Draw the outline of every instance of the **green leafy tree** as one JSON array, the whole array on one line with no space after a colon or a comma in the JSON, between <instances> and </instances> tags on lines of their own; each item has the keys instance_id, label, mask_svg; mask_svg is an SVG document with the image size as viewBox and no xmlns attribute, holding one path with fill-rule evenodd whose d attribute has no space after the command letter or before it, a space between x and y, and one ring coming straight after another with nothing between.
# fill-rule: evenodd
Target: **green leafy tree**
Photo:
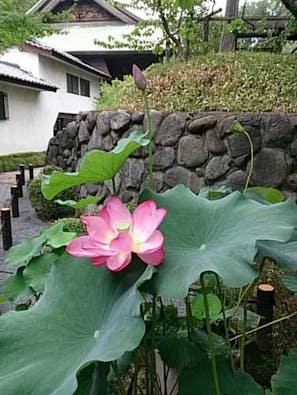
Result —
<instances>
[{"instance_id":1,"label":"green leafy tree","mask_svg":"<svg viewBox=\"0 0 297 395\"><path fill-rule=\"evenodd\" d=\"M279 1L269 0L260 0L256 2L248 2L241 7L239 11L239 16L246 17L255 17L276 16L287 16L291 14L286 8L283 3Z\"/></svg>"},{"instance_id":2,"label":"green leafy tree","mask_svg":"<svg viewBox=\"0 0 297 395\"><path fill-rule=\"evenodd\" d=\"M285 6L292 14L296 19L297 17L297 1L295 0L281 0L282 2Z\"/></svg>"},{"instance_id":3,"label":"green leafy tree","mask_svg":"<svg viewBox=\"0 0 297 395\"><path fill-rule=\"evenodd\" d=\"M129 6L136 10L140 9L146 13L146 15L151 15L150 19L140 21L135 27L132 33L124 35L121 41L110 36L108 42L104 42L97 40L97 43L107 48L132 48L135 50L153 49L155 53L159 53L163 52L165 47L172 54L181 59L185 60L199 48L203 47L202 26L202 22L211 14L210 9L215 3L214 1L196 0L147 0L143 1L133 0ZM153 36L157 28L161 33L159 39L153 38ZM218 28L214 27L210 32L217 32ZM119 6L128 6L128 4L116 4Z\"/></svg>"},{"instance_id":4,"label":"green leafy tree","mask_svg":"<svg viewBox=\"0 0 297 395\"><path fill-rule=\"evenodd\" d=\"M42 23L45 21L54 21L53 17L49 14L44 14L26 15L26 11L32 4L31 0L22 1L14 0L0 0L0 53L11 47L20 45L26 41L52 34L57 31L51 25ZM66 20L68 13L63 13L54 18L57 21Z\"/></svg>"}]
</instances>

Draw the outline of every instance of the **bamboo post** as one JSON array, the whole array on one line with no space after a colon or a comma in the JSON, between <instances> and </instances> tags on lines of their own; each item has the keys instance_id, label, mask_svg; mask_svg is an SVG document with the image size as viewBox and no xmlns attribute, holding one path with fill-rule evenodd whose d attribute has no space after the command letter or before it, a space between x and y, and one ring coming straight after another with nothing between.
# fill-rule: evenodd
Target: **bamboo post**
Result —
<instances>
[{"instance_id":1,"label":"bamboo post","mask_svg":"<svg viewBox=\"0 0 297 395\"><path fill-rule=\"evenodd\" d=\"M1 226L2 232L3 250L5 251L9 249L12 245L12 241L11 222L10 209L8 208L2 208L1 211Z\"/></svg>"},{"instance_id":2,"label":"bamboo post","mask_svg":"<svg viewBox=\"0 0 297 395\"><path fill-rule=\"evenodd\" d=\"M19 193L18 186L16 185L12 185L10 189L11 193L11 201L12 217L15 218L20 216L19 214L19 210L18 197Z\"/></svg>"}]
</instances>

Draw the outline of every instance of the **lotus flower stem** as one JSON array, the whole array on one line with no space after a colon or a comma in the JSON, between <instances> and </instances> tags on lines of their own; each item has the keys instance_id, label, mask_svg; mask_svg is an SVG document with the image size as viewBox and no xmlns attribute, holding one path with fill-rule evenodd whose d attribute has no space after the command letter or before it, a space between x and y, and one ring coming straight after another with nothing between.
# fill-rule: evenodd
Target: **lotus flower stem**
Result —
<instances>
[{"instance_id":1,"label":"lotus flower stem","mask_svg":"<svg viewBox=\"0 0 297 395\"><path fill-rule=\"evenodd\" d=\"M151 389L154 391L156 379L156 359L155 355L156 343L156 333L155 329L157 321L156 307L156 303L157 299L155 295L153 296L152 305L152 311L151 326L152 324L151 331L152 331L151 336Z\"/></svg>"},{"instance_id":2,"label":"lotus flower stem","mask_svg":"<svg viewBox=\"0 0 297 395\"><path fill-rule=\"evenodd\" d=\"M216 353L212 332L211 327L210 314L208 301L206 288L205 285L203 276L203 272L200 277L201 290L202 290L204 302L204 306L206 319L206 325L208 338L210 357L211 355L211 360L215 390L215 395L220 395L220 391L219 380L216 361Z\"/></svg>"},{"instance_id":3,"label":"lotus flower stem","mask_svg":"<svg viewBox=\"0 0 297 395\"><path fill-rule=\"evenodd\" d=\"M186 311L186 320L188 339L190 341L192 341L193 320L192 313L191 305L190 302L189 297L188 295L185 299Z\"/></svg>"},{"instance_id":4,"label":"lotus flower stem","mask_svg":"<svg viewBox=\"0 0 297 395\"><path fill-rule=\"evenodd\" d=\"M143 93L144 105L146 114L147 122L147 126L148 134L150 142L148 147L149 155L149 161L148 165L149 173L149 185L152 190L154 186L153 175L153 151L152 147L153 141L153 137L151 121L150 111L147 94L146 90L144 90Z\"/></svg>"},{"instance_id":5,"label":"lotus flower stem","mask_svg":"<svg viewBox=\"0 0 297 395\"><path fill-rule=\"evenodd\" d=\"M115 181L115 177L112 178L112 183L113 195L117 195L116 185Z\"/></svg>"},{"instance_id":6,"label":"lotus flower stem","mask_svg":"<svg viewBox=\"0 0 297 395\"><path fill-rule=\"evenodd\" d=\"M117 363L117 361L113 361L111 364L112 367L116 377L120 393L120 395L126 395L126 393L124 385L122 380L120 374Z\"/></svg>"},{"instance_id":7,"label":"lotus flower stem","mask_svg":"<svg viewBox=\"0 0 297 395\"><path fill-rule=\"evenodd\" d=\"M245 302L243 312L243 323L242 332L242 336L240 339L240 371L243 372L244 372L244 355L245 341L247 325L247 302Z\"/></svg>"},{"instance_id":8,"label":"lotus flower stem","mask_svg":"<svg viewBox=\"0 0 297 395\"><path fill-rule=\"evenodd\" d=\"M248 188L253 171L254 165L254 149L252 140L249 134L244 130L243 132L246 136L249 142L250 148L251 159L249 171L248 176L246 180L245 186L244 188L244 192L246 192L247 188Z\"/></svg>"},{"instance_id":9,"label":"lotus flower stem","mask_svg":"<svg viewBox=\"0 0 297 395\"><path fill-rule=\"evenodd\" d=\"M225 334L226 340L227 345L228 345L230 357L230 364L233 371L235 371L235 367L232 352L232 348L229 335L229 330L228 323L225 310L225 300L223 300L223 293L220 280L217 274L216 275L216 279L219 292L221 300L222 308L222 313L223 317Z\"/></svg>"}]
</instances>

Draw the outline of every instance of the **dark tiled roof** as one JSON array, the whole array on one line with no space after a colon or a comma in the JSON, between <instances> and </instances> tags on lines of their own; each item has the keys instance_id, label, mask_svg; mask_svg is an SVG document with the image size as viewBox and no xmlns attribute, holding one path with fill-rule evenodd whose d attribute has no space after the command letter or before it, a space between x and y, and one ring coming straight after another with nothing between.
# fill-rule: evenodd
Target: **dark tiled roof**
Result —
<instances>
[{"instance_id":1,"label":"dark tiled roof","mask_svg":"<svg viewBox=\"0 0 297 395\"><path fill-rule=\"evenodd\" d=\"M58 88L52 84L42 79L38 78L34 76L30 73L26 71L21 69L18 65L8 62L0 61L0 81L8 82L20 85L33 87L42 90L52 91L56 92Z\"/></svg>"},{"instance_id":2,"label":"dark tiled roof","mask_svg":"<svg viewBox=\"0 0 297 395\"><path fill-rule=\"evenodd\" d=\"M27 42L23 47L29 51L35 51L42 55L59 59L65 62L75 66L88 72L99 77L106 79L111 79L110 75L107 74L102 71L97 69L86 63L85 63L76 57L67 53L48 46L36 41L32 42Z\"/></svg>"}]
</instances>

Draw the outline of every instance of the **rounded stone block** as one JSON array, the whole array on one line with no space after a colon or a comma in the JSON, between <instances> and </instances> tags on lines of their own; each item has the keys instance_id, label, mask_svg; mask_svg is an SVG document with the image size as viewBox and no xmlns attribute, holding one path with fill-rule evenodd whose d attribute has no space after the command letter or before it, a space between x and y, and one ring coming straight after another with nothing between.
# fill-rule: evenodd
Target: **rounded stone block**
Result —
<instances>
[{"instance_id":1,"label":"rounded stone block","mask_svg":"<svg viewBox=\"0 0 297 395\"><path fill-rule=\"evenodd\" d=\"M250 154L250 146L249 141L247 137L244 133L232 133L228 138L228 142L230 153L232 158L236 158L242 156ZM248 125L242 125L247 133L248 133L251 139L253 144L253 149L255 153L261 148L262 140L260 130L255 128Z\"/></svg>"},{"instance_id":2,"label":"rounded stone block","mask_svg":"<svg viewBox=\"0 0 297 395\"><path fill-rule=\"evenodd\" d=\"M110 111L103 111L99 113L97 117L97 121L96 123L98 131L104 136L107 135L110 131L110 119L112 112Z\"/></svg>"},{"instance_id":3,"label":"rounded stone block","mask_svg":"<svg viewBox=\"0 0 297 395\"><path fill-rule=\"evenodd\" d=\"M112 114L110 120L110 126L112 130L123 133L124 132L128 129L131 118L131 116L128 112L122 111L117 111Z\"/></svg>"},{"instance_id":4,"label":"rounded stone block","mask_svg":"<svg viewBox=\"0 0 297 395\"><path fill-rule=\"evenodd\" d=\"M180 137L183 133L185 129L186 121L184 114L176 113L172 113L165 118L161 124L159 129L155 136L154 135L155 143L164 146L174 146L178 141Z\"/></svg>"},{"instance_id":5,"label":"rounded stone block","mask_svg":"<svg viewBox=\"0 0 297 395\"><path fill-rule=\"evenodd\" d=\"M101 149L102 141L102 135L99 131L97 127L94 128L96 129L94 129L88 144L88 149L91 150L97 149Z\"/></svg>"},{"instance_id":6,"label":"rounded stone block","mask_svg":"<svg viewBox=\"0 0 297 395\"><path fill-rule=\"evenodd\" d=\"M81 121L78 134L78 139L80 143L85 143L89 141L90 137L89 130L88 132L87 122L85 121Z\"/></svg>"},{"instance_id":7,"label":"rounded stone block","mask_svg":"<svg viewBox=\"0 0 297 395\"><path fill-rule=\"evenodd\" d=\"M172 166L175 160L175 152L173 148L169 147L165 147L165 148L161 150L156 152L153 156L153 169L156 170L164 170Z\"/></svg>"},{"instance_id":8,"label":"rounded stone block","mask_svg":"<svg viewBox=\"0 0 297 395\"><path fill-rule=\"evenodd\" d=\"M291 142L294 134L294 127L291 123L290 120L286 114L271 113L265 117L262 123L263 146L273 148L273 147L278 148L286 148L289 143Z\"/></svg>"},{"instance_id":9,"label":"rounded stone block","mask_svg":"<svg viewBox=\"0 0 297 395\"><path fill-rule=\"evenodd\" d=\"M220 177L227 173L230 169L231 159L228 155L223 155L225 156L218 156L211 159L207 165L205 171L205 175L206 179L211 180L209 181L215 180Z\"/></svg>"},{"instance_id":10,"label":"rounded stone block","mask_svg":"<svg viewBox=\"0 0 297 395\"><path fill-rule=\"evenodd\" d=\"M192 134L201 134L208 130L213 128L215 127L217 123L217 119L213 116L208 116L197 119L194 119L193 121L189 123L188 128L188 132Z\"/></svg>"},{"instance_id":11,"label":"rounded stone block","mask_svg":"<svg viewBox=\"0 0 297 395\"><path fill-rule=\"evenodd\" d=\"M201 188L205 186L204 180L201 178L197 177L197 175L189 170L184 168L180 166L176 166L165 173L165 177L164 180L168 187L174 187L175 185L182 184L189 188L190 189L195 193L199 192Z\"/></svg>"},{"instance_id":12,"label":"rounded stone block","mask_svg":"<svg viewBox=\"0 0 297 395\"><path fill-rule=\"evenodd\" d=\"M252 181L255 186L267 186L276 188L281 186L285 181L288 175L288 164L286 158L285 152L279 149L263 148L255 157L254 167L252 177Z\"/></svg>"},{"instance_id":13,"label":"rounded stone block","mask_svg":"<svg viewBox=\"0 0 297 395\"><path fill-rule=\"evenodd\" d=\"M179 142L178 149L178 164L183 165L190 168L199 166L203 164L208 158L208 152L204 144L203 140L190 135L181 138Z\"/></svg>"},{"instance_id":14,"label":"rounded stone block","mask_svg":"<svg viewBox=\"0 0 297 395\"><path fill-rule=\"evenodd\" d=\"M212 129L206 132L206 146L209 151L214 154L222 154L226 152L227 150L227 148L223 141L218 137L216 129Z\"/></svg>"}]
</instances>

